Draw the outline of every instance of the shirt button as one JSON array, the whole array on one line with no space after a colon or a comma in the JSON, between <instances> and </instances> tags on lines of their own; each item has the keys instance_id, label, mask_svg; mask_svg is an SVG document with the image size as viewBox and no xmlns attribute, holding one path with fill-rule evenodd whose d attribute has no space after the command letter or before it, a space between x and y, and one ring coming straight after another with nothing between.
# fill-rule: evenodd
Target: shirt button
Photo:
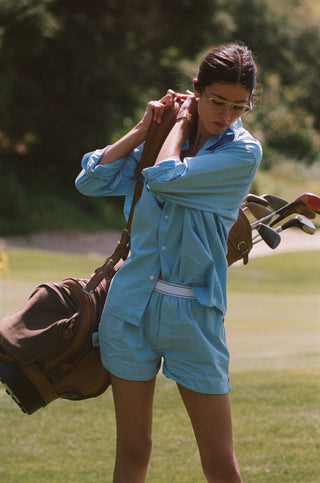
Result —
<instances>
[{"instance_id":1,"label":"shirt button","mask_svg":"<svg viewBox=\"0 0 320 483\"><path fill-rule=\"evenodd\" d=\"M162 246L161 249L163 251L167 248L164 246Z\"/></svg>"},{"instance_id":2,"label":"shirt button","mask_svg":"<svg viewBox=\"0 0 320 483\"><path fill-rule=\"evenodd\" d=\"M155 277L152 275L150 276L150 280L154 280Z\"/></svg>"},{"instance_id":3,"label":"shirt button","mask_svg":"<svg viewBox=\"0 0 320 483\"><path fill-rule=\"evenodd\" d=\"M165 217L165 220L168 220L169 219L169 215L165 215L164 219Z\"/></svg>"}]
</instances>

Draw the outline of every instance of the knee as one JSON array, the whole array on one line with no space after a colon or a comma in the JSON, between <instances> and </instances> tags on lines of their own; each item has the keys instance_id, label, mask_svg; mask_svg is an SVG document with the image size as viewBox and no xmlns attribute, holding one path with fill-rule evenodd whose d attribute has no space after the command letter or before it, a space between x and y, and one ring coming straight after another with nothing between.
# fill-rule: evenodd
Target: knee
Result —
<instances>
[{"instance_id":1,"label":"knee","mask_svg":"<svg viewBox=\"0 0 320 483\"><path fill-rule=\"evenodd\" d=\"M144 467L148 466L151 454L152 448L152 441L151 436L147 435L134 441L127 442L119 448L119 452L122 458L122 461L126 461L127 465L131 467Z\"/></svg>"},{"instance_id":2,"label":"knee","mask_svg":"<svg viewBox=\"0 0 320 483\"><path fill-rule=\"evenodd\" d=\"M227 456L220 459L212 458L208 461L202 461L202 466L204 474L206 478L209 483L241 483L241 478L238 466L234 460L233 456Z\"/></svg>"},{"instance_id":3,"label":"knee","mask_svg":"<svg viewBox=\"0 0 320 483\"><path fill-rule=\"evenodd\" d=\"M133 462L138 466L139 466L143 467L148 465L150 459L152 448L152 440L150 436L146 436L145 438L141 439L140 440L138 444L136 444L134 448L131 448L131 453L130 457Z\"/></svg>"}]
</instances>

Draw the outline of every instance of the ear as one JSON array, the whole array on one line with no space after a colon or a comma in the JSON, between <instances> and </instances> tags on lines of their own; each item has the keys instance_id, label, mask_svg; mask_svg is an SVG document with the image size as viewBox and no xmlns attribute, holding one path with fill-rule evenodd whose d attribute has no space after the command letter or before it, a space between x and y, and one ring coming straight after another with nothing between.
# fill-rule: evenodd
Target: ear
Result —
<instances>
[{"instance_id":1,"label":"ear","mask_svg":"<svg viewBox=\"0 0 320 483\"><path fill-rule=\"evenodd\" d=\"M193 84L194 88L193 90L196 97L199 98L201 96L202 90L201 86L200 85L198 80L197 79L193 79Z\"/></svg>"}]
</instances>

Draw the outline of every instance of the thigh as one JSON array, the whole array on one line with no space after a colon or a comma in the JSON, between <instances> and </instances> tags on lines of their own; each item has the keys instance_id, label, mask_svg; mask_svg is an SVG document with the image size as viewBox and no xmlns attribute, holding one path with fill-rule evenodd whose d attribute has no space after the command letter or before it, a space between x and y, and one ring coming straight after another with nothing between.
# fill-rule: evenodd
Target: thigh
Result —
<instances>
[{"instance_id":1,"label":"thigh","mask_svg":"<svg viewBox=\"0 0 320 483\"><path fill-rule=\"evenodd\" d=\"M155 377L148 381L133 381L122 379L112 375L112 387L115 409L117 425L117 433L118 443L126 443L130 446L142 440L151 436L152 420L152 409L155 384Z\"/></svg>"},{"instance_id":2,"label":"thigh","mask_svg":"<svg viewBox=\"0 0 320 483\"><path fill-rule=\"evenodd\" d=\"M180 385L178 385L179 390L184 403L190 418L198 445L201 458L204 461L217 461L233 459L233 449L232 426L230 404L228 394L204 394L195 392Z\"/></svg>"}]
</instances>

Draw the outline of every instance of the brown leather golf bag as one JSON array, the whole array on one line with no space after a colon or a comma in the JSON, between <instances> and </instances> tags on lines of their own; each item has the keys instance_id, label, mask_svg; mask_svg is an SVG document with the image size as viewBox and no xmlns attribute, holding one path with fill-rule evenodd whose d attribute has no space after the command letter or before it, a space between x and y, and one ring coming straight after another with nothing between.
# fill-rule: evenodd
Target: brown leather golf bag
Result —
<instances>
[{"instance_id":1,"label":"brown leather golf bag","mask_svg":"<svg viewBox=\"0 0 320 483\"><path fill-rule=\"evenodd\" d=\"M96 331L105 300L108 286L104 279L92 294L87 294L82 291L86 284L86 280L68 279L58 283L43 284L36 288L25 306L13 315L3 319L0 324L0 378L9 393L24 412L30 414L59 397L74 400L94 397L104 392L110 383L110 375L101 364L99 349L92 346L92 333Z\"/></svg>"}]
</instances>

